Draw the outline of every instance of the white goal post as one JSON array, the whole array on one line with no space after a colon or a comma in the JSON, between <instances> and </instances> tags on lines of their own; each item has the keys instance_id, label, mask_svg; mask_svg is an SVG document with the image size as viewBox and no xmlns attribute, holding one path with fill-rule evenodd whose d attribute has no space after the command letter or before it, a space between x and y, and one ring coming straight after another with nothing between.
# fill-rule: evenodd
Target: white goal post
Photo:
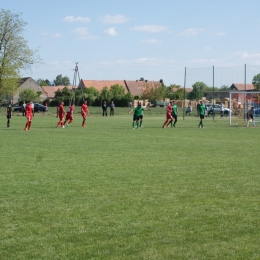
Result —
<instances>
[{"instance_id":1,"label":"white goal post","mask_svg":"<svg viewBox=\"0 0 260 260\"><path fill-rule=\"evenodd\" d=\"M253 106L254 106L255 110L255 120L256 122L260 122L260 91L230 91L229 96L229 107L230 111L229 116L229 123L230 125L235 124L246 124L246 120L245 116L249 109Z\"/></svg>"}]
</instances>

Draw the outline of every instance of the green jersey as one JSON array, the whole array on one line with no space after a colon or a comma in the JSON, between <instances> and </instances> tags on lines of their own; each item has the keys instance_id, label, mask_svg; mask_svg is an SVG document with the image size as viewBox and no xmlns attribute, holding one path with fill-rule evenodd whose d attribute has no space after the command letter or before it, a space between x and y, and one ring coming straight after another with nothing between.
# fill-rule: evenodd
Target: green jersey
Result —
<instances>
[{"instance_id":1,"label":"green jersey","mask_svg":"<svg viewBox=\"0 0 260 260\"><path fill-rule=\"evenodd\" d=\"M205 115L206 108L204 104L203 104L199 106L199 112L201 115Z\"/></svg>"},{"instance_id":2,"label":"green jersey","mask_svg":"<svg viewBox=\"0 0 260 260\"><path fill-rule=\"evenodd\" d=\"M172 115L177 115L178 114L178 110L177 105L173 105L172 108Z\"/></svg>"},{"instance_id":3,"label":"green jersey","mask_svg":"<svg viewBox=\"0 0 260 260\"><path fill-rule=\"evenodd\" d=\"M143 114L144 108L142 107L137 107L133 109L135 117L136 116L141 116Z\"/></svg>"}]
</instances>

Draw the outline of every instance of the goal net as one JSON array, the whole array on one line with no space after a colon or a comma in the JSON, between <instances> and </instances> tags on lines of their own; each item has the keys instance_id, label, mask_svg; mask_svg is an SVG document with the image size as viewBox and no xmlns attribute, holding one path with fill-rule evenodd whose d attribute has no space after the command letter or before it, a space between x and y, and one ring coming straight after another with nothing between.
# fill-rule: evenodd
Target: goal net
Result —
<instances>
[{"instance_id":1,"label":"goal net","mask_svg":"<svg viewBox=\"0 0 260 260\"><path fill-rule=\"evenodd\" d=\"M232 125L246 126L248 122L250 126L254 123L256 125L260 124L260 91L231 91L229 95L229 108L231 112L229 114L229 124ZM253 107L254 107L254 122L251 122L251 119L247 120L247 115L248 111Z\"/></svg>"}]
</instances>

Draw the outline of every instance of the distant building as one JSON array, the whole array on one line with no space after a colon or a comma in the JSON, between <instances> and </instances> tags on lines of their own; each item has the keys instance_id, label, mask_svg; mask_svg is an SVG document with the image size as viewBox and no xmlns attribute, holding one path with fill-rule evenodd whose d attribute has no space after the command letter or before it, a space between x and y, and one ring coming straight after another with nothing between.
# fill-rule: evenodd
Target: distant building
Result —
<instances>
[{"instance_id":1,"label":"distant building","mask_svg":"<svg viewBox=\"0 0 260 260\"><path fill-rule=\"evenodd\" d=\"M55 97L55 92L59 90L62 91L65 86L42 86L42 88L48 99L49 98L51 100L53 100ZM72 91L73 89L73 87L71 86L67 86L68 89Z\"/></svg>"},{"instance_id":2,"label":"distant building","mask_svg":"<svg viewBox=\"0 0 260 260\"><path fill-rule=\"evenodd\" d=\"M230 90L245 91L254 91L254 89L255 89L253 84L245 84L247 85L243 84L234 83L230 86Z\"/></svg>"},{"instance_id":3,"label":"distant building","mask_svg":"<svg viewBox=\"0 0 260 260\"><path fill-rule=\"evenodd\" d=\"M26 78L21 78L20 83L20 84L17 91L13 96L13 102L14 104L18 102L19 100L19 95L21 92L22 91L26 89L31 89L35 91L36 92L40 91L43 93L40 96L40 101L42 101L46 99L47 97L44 91L40 85L38 85L36 81L35 81L30 77L24 77Z\"/></svg>"},{"instance_id":4,"label":"distant building","mask_svg":"<svg viewBox=\"0 0 260 260\"><path fill-rule=\"evenodd\" d=\"M214 94L214 99L218 99L223 100L226 98L229 98L229 93L233 91L246 91L251 92L249 91L254 91L254 85L252 84L246 84L234 83L230 86L229 90L221 91L215 91ZM205 90L204 95L207 100L209 100L213 99L213 91L206 91ZM243 94L235 94L234 93L233 98L238 100L239 102L242 98Z\"/></svg>"},{"instance_id":5,"label":"distant building","mask_svg":"<svg viewBox=\"0 0 260 260\"><path fill-rule=\"evenodd\" d=\"M137 80L81 80L78 87L80 89L85 87L86 88L95 87L93 88L97 89L100 93L104 87L108 87L108 89L112 88L110 87L117 84L123 87L124 88L126 93L130 92L133 96L141 96L143 92L144 89L148 87L152 87L162 85L162 81L157 81Z\"/></svg>"}]
</instances>

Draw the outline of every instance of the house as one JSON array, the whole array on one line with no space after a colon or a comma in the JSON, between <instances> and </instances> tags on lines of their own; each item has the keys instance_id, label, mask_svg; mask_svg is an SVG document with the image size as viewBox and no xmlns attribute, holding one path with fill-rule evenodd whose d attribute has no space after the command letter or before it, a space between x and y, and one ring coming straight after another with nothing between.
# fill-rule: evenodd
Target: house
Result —
<instances>
[{"instance_id":1,"label":"house","mask_svg":"<svg viewBox=\"0 0 260 260\"><path fill-rule=\"evenodd\" d=\"M246 84L234 83L230 86L229 90L221 91L215 91L214 94L214 99L218 99L223 100L230 97L229 96L230 92L235 91L248 91L246 92L254 91L254 85L252 84ZM208 101L213 99L213 91L205 91L204 94L204 95ZM234 93L233 98L239 101L243 100L243 94L235 94Z\"/></svg>"},{"instance_id":2,"label":"house","mask_svg":"<svg viewBox=\"0 0 260 260\"><path fill-rule=\"evenodd\" d=\"M39 91L43 93L40 96L40 101L42 101L46 99L47 97L43 90L41 86L36 83L38 82L34 81L31 77L24 77L26 78L21 78L20 83L20 84L17 91L13 96L13 102L14 104L18 102L19 100L19 95L21 92L22 91L26 89L31 89L37 92Z\"/></svg>"},{"instance_id":3,"label":"house","mask_svg":"<svg viewBox=\"0 0 260 260\"><path fill-rule=\"evenodd\" d=\"M95 87L93 88L97 89L100 93L105 86L109 89L114 85L118 85L117 84L121 86L125 89L125 93L131 92L130 93L134 96L138 96L142 95L143 90L147 87L152 87L157 86L162 84L162 82L160 81L150 81L144 80L146 81L134 80L81 80L78 87L80 89L85 87L86 88Z\"/></svg>"},{"instance_id":4,"label":"house","mask_svg":"<svg viewBox=\"0 0 260 260\"><path fill-rule=\"evenodd\" d=\"M254 89L255 89L253 84L242 84L234 83L230 86L230 90L245 91L254 91Z\"/></svg>"},{"instance_id":5,"label":"house","mask_svg":"<svg viewBox=\"0 0 260 260\"><path fill-rule=\"evenodd\" d=\"M51 100L53 100L55 97L55 92L59 90L62 91L62 89L66 86L42 86L42 88L48 99L49 98ZM68 89L72 91L73 91L74 87L73 89L73 86L67 86Z\"/></svg>"},{"instance_id":6,"label":"house","mask_svg":"<svg viewBox=\"0 0 260 260\"><path fill-rule=\"evenodd\" d=\"M143 94L143 90L147 88L151 88L161 86L162 84L162 82L160 81L150 81L146 80L142 81L138 80L125 80L125 83L126 87L130 93L134 96L141 96Z\"/></svg>"},{"instance_id":7,"label":"house","mask_svg":"<svg viewBox=\"0 0 260 260\"><path fill-rule=\"evenodd\" d=\"M232 89L234 91L245 91L250 93L250 92L255 90L254 85L252 84L241 84L233 83L230 88L232 93ZM235 93L237 94L233 94L231 99L236 101L239 108L240 106L242 109L247 102L248 101L246 96L244 94L240 93Z\"/></svg>"},{"instance_id":8,"label":"house","mask_svg":"<svg viewBox=\"0 0 260 260\"><path fill-rule=\"evenodd\" d=\"M230 91L228 90L225 91L215 91L214 94L214 99L218 99L223 100L230 97L229 96ZM213 100L213 91L205 91L204 94L205 98L208 100Z\"/></svg>"},{"instance_id":9,"label":"house","mask_svg":"<svg viewBox=\"0 0 260 260\"><path fill-rule=\"evenodd\" d=\"M124 81L125 80L82 80L81 78L81 80L78 87L79 89L86 88L95 87L93 88L97 89L100 93L105 86L109 89L114 85L118 85L117 84L123 87L127 93L128 89L127 91Z\"/></svg>"}]
</instances>

